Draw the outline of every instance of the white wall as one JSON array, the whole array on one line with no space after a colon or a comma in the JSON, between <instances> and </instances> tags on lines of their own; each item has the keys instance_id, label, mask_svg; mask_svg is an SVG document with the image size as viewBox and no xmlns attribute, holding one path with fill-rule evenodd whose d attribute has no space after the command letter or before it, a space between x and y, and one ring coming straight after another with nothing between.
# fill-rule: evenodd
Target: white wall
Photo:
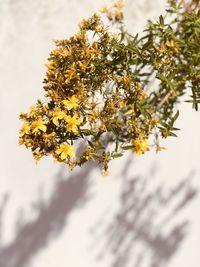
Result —
<instances>
[{"instance_id":1,"label":"white wall","mask_svg":"<svg viewBox=\"0 0 200 267\"><path fill-rule=\"evenodd\" d=\"M157 155L152 151L142 157L136 158L131 154L127 154L126 158L113 161L110 169L111 175L103 178L92 164L70 172L63 166L53 163L51 159L44 159L36 166L30 152L18 146L19 112L24 111L42 95L42 82L45 70L44 65L53 46L52 39L64 38L75 32L79 20L90 15L103 4L104 0L0 0L0 137L0 262L0 267L68 267L163 267L200 267L200 261L200 201L199 197L200 177L199 155L200 141L200 116L187 103L181 106L180 118L176 125L181 129L178 139L172 138L162 143L168 148ZM164 9L165 0L127 0L125 13L128 27L132 32L141 30L147 18L157 17Z\"/></svg>"}]
</instances>

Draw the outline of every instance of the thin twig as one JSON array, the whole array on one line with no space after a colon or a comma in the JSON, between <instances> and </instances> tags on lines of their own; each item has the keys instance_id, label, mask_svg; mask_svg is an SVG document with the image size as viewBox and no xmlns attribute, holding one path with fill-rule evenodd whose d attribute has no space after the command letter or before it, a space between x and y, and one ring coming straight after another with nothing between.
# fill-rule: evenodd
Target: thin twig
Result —
<instances>
[{"instance_id":1,"label":"thin twig","mask_svg":"<svg viewBox=\"0 0 200 267\"><path fill-rule=\"evenodd\" d=\"M163 105L169 98L172 94L172 91L169 91L161 101L158 105L158 108L161 108Z\"/></svg>"}]
</instances>

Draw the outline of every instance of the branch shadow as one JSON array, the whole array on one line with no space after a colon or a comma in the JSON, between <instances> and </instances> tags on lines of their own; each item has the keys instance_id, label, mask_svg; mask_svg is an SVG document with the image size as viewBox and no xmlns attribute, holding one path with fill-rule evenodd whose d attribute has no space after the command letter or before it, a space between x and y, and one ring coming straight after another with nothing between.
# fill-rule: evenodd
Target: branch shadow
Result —
<instances>
[{"instance_id":1,"label":"branch shadow","mask_svg":"<svg viewBox=\"0 0 200 267\"><path fill-rule=\"evenodd\" d=\"M9 198L9 194L7 193L5 193L2 198L1 202L0 203L0 250L1 248L2 234L3 230L2 217L3 219L4 212L6 208L6 206L8 202Z\"/></svg>"},{"instance_id":2,"label":"branch shadow","mask_svg":"<svg viewBox=\"0 0 200 267\"><path fill-rule=\"evenodd\" d=\"M172 258L181 246L189 231L189 221L184 213L187 211L188 206L197 194L197 190L192 184L192 178L194 173L189 173L187 177L181 180L175 187L171 188L159 183L155 186L155 179L157 168L152 168L149 172L146 177L130 176L127 171L129 163L128 162L121 174L123 177L122 189L120 195L120 201L119 208L112 218L106 221L104 214L97 224L92 228L92 232L94 240L93 245L95 252L97 261L101 261L111 254L111 267L119 267L123 266L140 267L142 266L155 267L167 266Z\"/></svg>"},{"instance_id":3,"label":"branch shadow","mask_svg":"<svg viewBox=\"0 0 200 267\"><path fill-rule=\"evenodd\" d=\"M45 248L51 241L60 235L66 226L69 217L74 209L87 203L91 197L89 192L90 184L89 176L91 175L93 169L96 168L96 164L91 163L81 168L78 174L70 173L66 180L66 170L61 169L56 176L57 181L50 198L46 204L37 200L38 216L33 220L27 222L19 221L17 223L18 229L17 227L15 237L11 243L7 245L0 245L0 267L21 267L26 266L30 261L40 250ZM4 206L3 208L3 203L0 208L0 217Z\"/></svg>"},{"instance_id":4,"label":"branch shadow","mask_svg":"<svg viewBox=\"0 0 200 267\"><path fill-rule=\"evenodd\" d=\"M95 244L93 254L96 254L96 259L100 261L105 258L109 253L112 257L111 267L140 267L147 263L147 267L156 267L167 266L171 259L178 250L189 232L189 221L183 215L189 204L197 196L197 191L192 184L192 180L193 172L172 188L168 188L162 184L154 184L157 169L153 166L146 177L138 176L130 176L128 170L131 165L131 161L127 161L119 177L123 181L121 190L119 207L116 212L109 222L105 222L103 217L100 223L96 224L93 232ZM21 267L28 266L33 257L59 236L65 228L72 212L78 207L83 206L91 199L90 191L91 183L89 178L96 167L95 163L83 166L78 174L72 173L66 178L65 170L61 169L59 173L55 177L57 181L50 198L47 203L42 202L37 199L36 204L38 208L38 216L34 219L24 223L23 219L17 223L16 235L10 244L2 245L1 241L2 219L9 196L7 193L0 204L0 266L5 267Z\"/></svg>"}]
</instances>

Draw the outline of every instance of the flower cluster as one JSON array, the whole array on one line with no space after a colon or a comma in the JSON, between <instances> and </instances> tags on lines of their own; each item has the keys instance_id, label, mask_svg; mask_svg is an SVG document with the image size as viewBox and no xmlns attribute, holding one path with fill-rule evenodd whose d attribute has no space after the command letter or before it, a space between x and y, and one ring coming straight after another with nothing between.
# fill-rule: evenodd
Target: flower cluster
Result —
<instances>
[{"instance_id":1,"label":"flower cluster","mask_svg":"<svg viewBox=\"0 0 200 267\"><path fill-rule=\"evenodd\" d=\"M121 22L123 18L123 12L124 4L124 0L119 0L119 1L114 3L112 7L113 8L109 8L107 7L109 6L105 5L101 8L101 12L106 14L107 18L111 21L116 22Z\"/></svg>"},{"instance_id":2,"label":"flower cluster","mask_svg":"<svg viewBox=\"0 0 200 267\"><path fill-rule=\"evenodd\" d=\"M146 51L143 51L145 43L142 38L139 42L136 37L130 37L122 28L114 33L104 24L100 15L95 13L92 17L79 23L79 32L67 40L55 40L56 48L50 54L46 68L46 76L44 80L45 101L38 100L36 104L26 113L21 113L20 118L23 122L20 132L20 143L31 149L36 160L51 154L56 161L66 163L71 167L80 166L91 159L97 161L106 173L109 161L114 158L121 157L126 150L131 150L139 156L150 149L149 136L153 133L156 138L153 144L158 152L161 148L158 143L158 135L165 137L172 135L173 124L178 115L170 116L173 112L166 114L165 104L171 98L174 104L175 100L171 94L166 98L165 90L159 94L152 94L146 89L148 82L144 78L146 74L143 70L145 65L149 65L158 73L168 73L175 68L176 63L174 59L175 54L179 54L179 48L176 41L168 36L164 40L160 39L153 44L146 47ZM120 0L111 10L104 6L102 12L114 23L118 24L123 19L123 1ZM81 142L82 151L77 150ZM151 57L152 49L154 50L154 58Z\"/></svg>"}]
</instances>

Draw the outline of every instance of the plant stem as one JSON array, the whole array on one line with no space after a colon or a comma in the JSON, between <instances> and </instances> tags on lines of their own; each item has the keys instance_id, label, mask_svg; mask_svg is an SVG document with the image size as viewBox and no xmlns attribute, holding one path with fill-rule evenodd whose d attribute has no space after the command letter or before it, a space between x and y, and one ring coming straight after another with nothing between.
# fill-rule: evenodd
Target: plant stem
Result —
<instances>
[{"instance_id":1,"label":"plant stem","mask_svg":"<svg viewBox=\"0 0 200 267\"><path fill-rule=\"evenodd\" d=\"M161 101L158 105L158 108L161 108L163 105L169 98L172 94L172 91L169 91Z\"/></svg>"}]
</instances>

